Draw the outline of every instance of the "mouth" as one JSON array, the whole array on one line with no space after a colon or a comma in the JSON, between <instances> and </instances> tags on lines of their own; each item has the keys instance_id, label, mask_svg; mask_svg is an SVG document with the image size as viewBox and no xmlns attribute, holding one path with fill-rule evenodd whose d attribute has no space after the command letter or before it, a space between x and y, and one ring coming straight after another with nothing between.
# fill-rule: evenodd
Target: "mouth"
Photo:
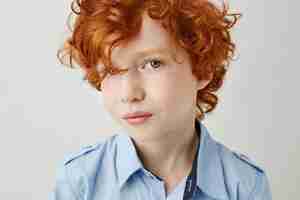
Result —
<instances>
[{"instance_id":1,"label":"mouth","mask_svg":"<svg viewBox=\"0 0 300 200\"><path fill-rule=\"evenodd\" d=\"M139 124L143 123L153 115L152 113L141 111L137 111L133 113L128 113L123 116L124 121L125 120L129 123L133 125Z\"/></svg>"},{"instance_id":2,"label":"mouth","mask_svg":"<svg viewBox=\"0 0 300 200\"><path fill-rule=\"evenodd\" d=\"M139 111L135 111L137 112L129 113L125 114L123 117L123 119L127 121L127 123L134 125L141 124L145 122L151 117L152 117L153 114L149 112Z\"/></svg>"},{"instance_id":3,"label":"mouth","mask_svg":"<svg viewBox=\"0 0 300 200\"><path fill-rule=\"evenodd\" d=\"M132 113L127 113L123 115L123 119L134 118L143 117L147 117L152 116L152 113L148 112L141 111L137 111Z\"/></svg>"},{"instance_id":4,"label":"mouth","mask_svg":"<svg viewBox=\"0 0 300 200\"><path fill-rule=\"evenodd\" d=\"M139 117L135 117L129 118L124 119L129 123L133 125L136 125L141 124L147 121L151 116L143 116Z\"/></svg>"}]
</instances>

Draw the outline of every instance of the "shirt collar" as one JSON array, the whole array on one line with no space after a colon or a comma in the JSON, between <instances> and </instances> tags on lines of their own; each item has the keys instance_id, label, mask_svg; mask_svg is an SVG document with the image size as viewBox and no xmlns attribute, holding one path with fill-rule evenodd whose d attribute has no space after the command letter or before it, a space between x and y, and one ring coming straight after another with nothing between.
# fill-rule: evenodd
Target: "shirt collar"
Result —
<instances>
[{"instance_id":1,"label":"shirt collar","mask_svg":"<svg viewBox=\"0 0 300 200\"><path fill-rule=\"evenodd\" d=\"M226 187L224 181L223 169L219 153L217 144L211 137L206 127L197 119L195 121L195 126L197 133L202 135L201 136L198 156L197 159L197 185L201 191L207 195L212 197L216 199L227 199L226 192ZM143 165L137 154L136 149L132 140L127 134L120 134L118 137L117 155L116 160L120 188L130 177L130 176L140 169L143 169Z\"/></svg>"},{"instance_id":2,"label":"shirt collar","mask_svg":"<svg viewBox=\"0 0 300 200\"><path fill-rule=\"evenodd\" d=\"M124 134L120 134L119 136L118 134L117 147L117 156L116 160L119 183L120 187L124 186L123 185L130 177L133 174L138 170L143 168L143 165L137 154L136 149L132 140L128 135Z\"/></svg>"},{"instance_id":3,"label":"shirt collar","mask_svg":"<svg viewBox=\"0 0 300 200\"><path fill-rule=\"evenodd\" d=\"M221 158L219 152L218 145L215 140L211 137L206 127L197 119L195 121L195 126L198 134L201 128L201 135L199 151L197 161L198 161L197 166L197 186L207 195L216 199L227 199L227 193L226 186L224 180L223 167L221 162Z\"/></svg>"}]
</instances>

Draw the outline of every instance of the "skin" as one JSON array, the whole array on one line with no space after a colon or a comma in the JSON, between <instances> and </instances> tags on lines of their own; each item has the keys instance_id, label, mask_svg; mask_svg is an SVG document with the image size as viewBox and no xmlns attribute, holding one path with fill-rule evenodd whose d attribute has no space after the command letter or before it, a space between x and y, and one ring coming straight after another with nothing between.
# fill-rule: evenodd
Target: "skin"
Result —
<instances>
[{"instance_id":1,"label":"skin","mask_svg":"<svg viewBox=\"0 0 300 200\"><path fill-rule=\"evenodd\" d=\"M180 47L176 47L169 34L159 23L145 14L143 17L143 23L141 31L135 38L128 43L120 45L112 51L112 63L119 68L130 68L125 74L109 75L102 82L102 92L104 105L107 111L111 114L112 118L126 130L128 135L132 138L140 158L143 163L145 168L163 179L167 195L189 174L199 141L195 131L194 122L196 114L196 99L197 91L208 84L209 80L199 80L192 74L190 61L187 52ZM122 118L125 113L137 111L138 110L150 112L154 115L142 124L136 125L132 125ZM162 64L149 62L143 65L144 60L150 58L159 59ZM174 61L174 55L178 58ZM141 66L145 66L144 70Z\"/></svg>"}]
</instances>

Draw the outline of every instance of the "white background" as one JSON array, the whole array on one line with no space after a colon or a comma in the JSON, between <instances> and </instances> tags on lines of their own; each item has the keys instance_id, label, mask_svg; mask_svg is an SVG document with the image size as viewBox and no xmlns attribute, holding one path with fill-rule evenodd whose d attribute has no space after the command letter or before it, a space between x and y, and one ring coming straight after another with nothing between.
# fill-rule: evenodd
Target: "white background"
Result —
<instances>
[{"instance_id":1,"label":"white background","mask_svg":"<svg viewBox=\"0 0 300 200\"><path fill-rule=\"evenodd\" d=\"M1 5L0 18L0 56L1 60L0 77L0 199L24 199L35 200L46 199L54 184L55 168L67 153L76 151L81 147L102 140L120 128L112 120L103 107L101 94L92 89L87 83L82 81L83 75L79 69L72 70L60 65L56 58L56 52L67 35L66 21L71 1L61 0L42 1L32 0L30 1L3 1ZM266 170L270 180L274 200L299 199L300 193L300 140L298 127L299 111L299 55L299 23L299 1L289 1L231 0L231 10L243 12L243 16L233 32L233 37L237 44L237 61L232 62L225 84L219 94L221 99L217 108L204 122L215 138L231 148L247 155Z\"/></svg>"}]
</instances>

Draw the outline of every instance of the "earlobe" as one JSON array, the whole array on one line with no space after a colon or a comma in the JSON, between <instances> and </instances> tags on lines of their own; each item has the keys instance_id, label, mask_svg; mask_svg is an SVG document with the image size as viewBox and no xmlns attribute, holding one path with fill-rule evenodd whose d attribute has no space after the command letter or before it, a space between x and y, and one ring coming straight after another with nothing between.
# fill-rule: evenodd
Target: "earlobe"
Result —
<instances>
[{"instance_id":1,"label":"earlobe","mask_svg":"<svg viewBox=\"0 0 300 200\"><path fill-rule=\"evenodd\" d=\"M198 82L198 90L200 90L206 87L210 81L211 80L202 80Z\"/></svg>"},{"instance_id":2,"label":"earlobe","mask_svg":"<svg viewBox=\"0 0 300 200\"><path fill-rule=\"evenodd\" d=\"M209 79L202 80L198 80L198 90L200 90L204 88L209 84L213 77L213 73L210 73L209 78Z\"/></svg>"}]
</instances>

